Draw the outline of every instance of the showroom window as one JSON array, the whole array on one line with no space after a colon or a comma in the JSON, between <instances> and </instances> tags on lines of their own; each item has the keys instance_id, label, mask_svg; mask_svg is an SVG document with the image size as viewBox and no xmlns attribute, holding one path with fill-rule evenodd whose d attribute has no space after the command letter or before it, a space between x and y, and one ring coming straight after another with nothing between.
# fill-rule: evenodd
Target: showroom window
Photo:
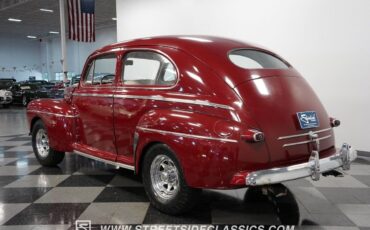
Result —
<instances>
[{"instance_id":1,"label":"showroom window","mask_svg":"<svg viewBox=\"0 0 370 230\"><path fill-rule=\"evenodd\" d=\"M85 84L97 85L106 84L111 84L113 81L115 76L116 64L116 55L114 54L110 54L108 55L100 56L93 60L90 64L88 73L86 77L85 78Z\"/></svg>"},{"instance_id":2,"label":"showroom window","mask_svg":"<svg viewBox=\"0 0 370 230\"><path fill-rule=\"evenodd\" d=\"M122 77L124 85L172 85L176 83L177 77L177 73L175 68L173 64L166 58L162 55L154 52L148 51L135 51L127 54L123 60L124 66Z\"/></svg>"},{"instance_id":3,"label":"showroom window","mask_svg":"<svg viewBox=\"0 0 370 230\"><path fill-rule=\"evenodd\" d=\"M241 49L239 50L235 50L229 53L229 58L233 64L237 65L239 67L246 69L286 69L290 67L283 61L276 57L261 51L245 49Z\"/></svg>"}]
</instances>

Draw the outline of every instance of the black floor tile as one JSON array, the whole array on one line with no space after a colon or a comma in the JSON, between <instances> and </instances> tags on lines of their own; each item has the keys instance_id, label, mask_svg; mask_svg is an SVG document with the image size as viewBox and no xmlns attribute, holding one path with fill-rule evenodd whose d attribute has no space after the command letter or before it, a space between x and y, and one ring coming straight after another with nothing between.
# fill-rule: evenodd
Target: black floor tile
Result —
<instances>
[{"instance_id":1,"label":"black floor tile","mask_svg":"<svg viewBox=\"0 0 370 230\"><path fill-rule=\"evenodd\" d=\"M36 158L21 158L17 160L7 164L7 166L11 166L14 165L12 166L21 165L40 165L40 164Z\"/></svg>"},{"instance_id":2,"label":"black floor tile","mask_svg":"<svg viewBox=\"0 0 370 230\"><path fill-rule=\"evenodd\" d=\"M77 169L72 166L73 167L64 167L57 166L53 167L41 167L38 169L29 174L30 175L54 175L69 174L73 174Z\"/></svg>"},{"instance_id":3,"label":"black floor tile","mask_svg":"<svg viewBox=\"0 0 370 230\"><path fill-rule=\"evenodd\" d=\"M357 175L353 176L353 177L358 180L364 184L365 184L370 187L370 176L368 175Z\"/></svg>"},{"instance_id":4,"label":"black floor tile","mask_svg":"<svg viewBox=\"0 0 370 230\"><path fill-rule=\"evenodd\" d=\"M22 177L20 176L0 176L0 188L2 188L2 187L7 185L15 181L20 178Z\"/></svg>"},{"instance_id":5,"label":"black floor tile","mask_svg":"<svg viewBox=\"0 0 370 230\"><path fill-rule=\"evenodd\" d=\"M358 150L357 152L358 156L361 156L370 157L370 152L368 151L364 151Z\"/></svg>"},{"instance_id":6,"label":"black floor tile","mask_svg":"<svg viewBox=\"0 0 370 230\"><path fill-rule=\"evenodd\" d=\"M94 202L147 202L149 201L143 187L106 187L98 196L95 200Z\"/></svg>"},{"instance_id":7,"label":"black floor tile","mask_svg":"<svg viewBox=\"0 0 370 230\"><path fill-rule=\"evenodd\" d=\"M10 141L27 141L31 142L31 136L27 137L15 137L11 139L7 140Z\"/></svg>"},{"instance_id":8,"label":"black floor tile","mask_svg":"<svg viewBox=\"0 0 370 230\"><path fill-rule=\"evenodd\" d=\"M359 157L355 159L354 163L357 164L370 165L370 157L363 157L359 156Z\"/></svg>"},{"instance_id":9,"label":"black floor tile","mask_svg":"<svg viewBox=\"0 0 370 230\"><path fill-rule=\"evenodd\" d=\"M324 194L326 198L330 200L334 203L341 204L341 203L346 204L370 204L370 188L318 188L318 190Z\"/></svg>"},{"instance_id":10,"label":"black floor tile","mask_svg":"<svg viewBox=\"0 0 370 230\"><path fill-rule=\"evenodd\" d=\"M169 215L163 213L159 211L151 205L150 205L147 212L143 222L143 224L198 224L212 224L211 210L208 208L201 205L198 206L188 213L177 216Z\"/></svg>"},{"instance_id":11,"label":"black floor tile","mask_svg":"<svg viewBox=\"0 0 370 230\"><path fill-rule=\"evenodd\" d=\"M352 194L351 191L353 189L347 188L317 188L328 200L335 204L360 204L364 203L360 200L356 198L355 194Z\"/></svg>"},{"instance_id":12,"label":"black floor tile","mask_svg":"<svg viewBox=\"0 0 370 230\"><path fill-rule=\"evenodd\" d=\"M42 225L59 224L72 225L89 205L88 203L64 203L62 204L56 203L52 204L32 204L16 215L4 224L7 225Z\"/></svg>"},{"instance_id":13,"label":"black floor tile","mask_svg":"<svg viewBox=\"0 0 370 230\"><path fill-rule=\"evenodd\" d=\"M72 175L57 186L60 187L97 187L104 186L108 185L114 176L115 175Z\"/></svg>"},{"instance_id":14,"label":"black floor tile","mask_svg":"<svg viewBox=\"0 0 370 230\"><path fill-rule=\"evenodd\" d=\"M357 226L343 214L337 214L339 213L333 214L324 214L320 213L322 214L310 214L310 215L312 219L303 221L302 224L303 225L315 225L334 226Z\"/></svg>"},{"instance_id":15,"label":"black floor tile","mask_svg":"<svg viewBox=\"0 0 370 230\"><path fill-rule=\"evenodd\" d=\"M33 202L42 196L52 188L37 187L39 188L4 188L0 189L0 202L3 203L29 203Z\"/></svg>"},{"instance_id":16,"label":"black floor tile","mask_svg":"<svg viewBox=\"0 0 370 230\"><path fill-rule=\"evenodd\" d=\"M16 152L10 151L12 152L2 152L2 154L0 149L0 157L3 158L23 158L28 155L33 154L32 152L22 151ZM12 148L11 146L10 148Z\"/></svg>"}]
</instances>

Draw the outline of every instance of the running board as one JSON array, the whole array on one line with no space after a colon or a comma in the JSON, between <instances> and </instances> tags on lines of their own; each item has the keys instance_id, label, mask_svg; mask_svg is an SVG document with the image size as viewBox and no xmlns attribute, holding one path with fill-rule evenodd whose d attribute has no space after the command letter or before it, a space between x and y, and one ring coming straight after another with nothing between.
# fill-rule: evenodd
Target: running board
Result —
<instances>
[{"instance_id":1,"label":"running board","mask_svg":"<svg viewBox=\"0 0 370 230\"><path fill-rule=\"evenodd\" d=\"M74 153L81 156L92 159L98 161L115 166L115 167L129 169L134 171L135 169L135 167L134 166L121 163L108 160L96 157L86 153L80 152L82 151L74 150L73 153Z\"/></svg>"}]
</instances>

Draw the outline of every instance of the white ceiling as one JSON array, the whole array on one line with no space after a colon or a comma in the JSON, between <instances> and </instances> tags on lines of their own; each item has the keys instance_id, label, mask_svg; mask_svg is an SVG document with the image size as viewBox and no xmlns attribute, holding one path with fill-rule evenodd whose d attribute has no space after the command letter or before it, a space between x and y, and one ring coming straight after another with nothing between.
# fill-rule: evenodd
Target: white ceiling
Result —
<instances>
[{"instance_id":1,"label":"white ceiling","mask_svg":"<svg viewBox=\"0 0 370 230\"><path fill-rule=\"evenodd\" d=\"M27 35L37 36L39 38L58 36L49 34L49 31L60 31L59 14L59 0L0 0L0 36L6 36L26 38ZM95 0L95 12L96 28L108 27L116 25L116 21L111 20L116 17L116 0ZM8 18L16 18L22 20L22 22L12 22L8 21ZM40 8L50 9L54 11L53 13L44 12L40 11ZM66 32L68 33L67 16L66 18ZM65 13L67 14L67 8L65 5Z\"/></svg>"}]
</instances>

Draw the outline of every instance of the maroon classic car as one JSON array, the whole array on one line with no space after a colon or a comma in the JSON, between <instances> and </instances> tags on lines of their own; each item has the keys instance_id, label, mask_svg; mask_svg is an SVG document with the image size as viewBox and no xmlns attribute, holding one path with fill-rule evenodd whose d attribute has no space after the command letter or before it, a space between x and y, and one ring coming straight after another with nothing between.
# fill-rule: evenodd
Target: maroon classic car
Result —
<instances>
[{"instance_id":1,"label":"maroon classic car","mask_svg":"<svg viewBox=\"0 0 370 230\"><path fill-rule=\"evenodd\" d=\"M45 166L52 166L62 162L65 152L71 152L133 171L141 176L147 193L153 205L165 213L177 214L191 209L201 188L225 189L274 184L305 177L318 180L321 173L330 174L337 168L349 169L351 163L356 157L356 152L346 143L339 148L335 146L333 128L339 125L339 120L329 117L319 99L306 81L287 61L268 50L246 43L222 38L202 36L167 36L141 39L109 45L96 51L88 57L79 84L65 93L65 100L41 99L30 102L27 111L34 151L39 162Z\"/></svg>"}]
</instances>

